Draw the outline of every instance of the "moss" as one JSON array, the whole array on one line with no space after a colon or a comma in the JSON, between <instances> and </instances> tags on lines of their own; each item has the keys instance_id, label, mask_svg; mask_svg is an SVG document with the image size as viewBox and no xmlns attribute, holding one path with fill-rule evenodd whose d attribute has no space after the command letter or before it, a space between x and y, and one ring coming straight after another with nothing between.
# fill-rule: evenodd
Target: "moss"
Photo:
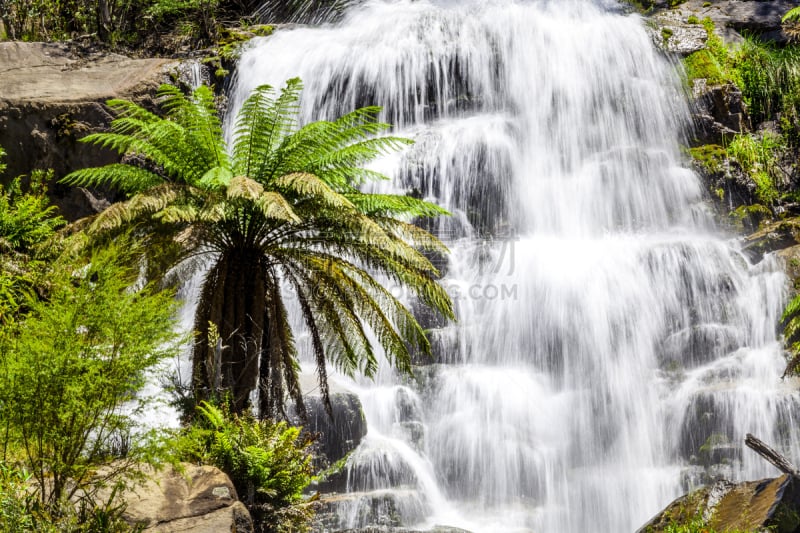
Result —
<instances>
[{"instance_id":1,"label":"moss","mask_svg":"<svg viewBox=\"0 0 800 533\"><path fill-rule=\"evenodd\" d=\"M715 144L709 144L688 149L689 153L694 160L698 162L703 169L709 173L716 173L723 171L723 164L727 157L727 153L726 149L719 145Z\"/></svg>"},{"instance_id":2,"label":"moss","mask_svg":"<svg viewBox=\"0 0 800 533\"><path fill-rule=\"evenodd\" d=\"M726 82L726 76L723 68L711 52L707 48L693 53L684 59L684 63L688 79L691 82L700 79L706 79L708 84L713 85L721 84Z\"/></svg>"},{"instance_id":3,"label":"moss","mask_svg":"<svg viewBox=\"0 0 800 533\"><path fill-rule=\"evenodd\" d=\"M707 455L711 453L716 446L728 444L730 442L728 438L725 434L713 433L706 439L704 444L700 447L699 452L701 454Z\"/></svg>"},{"instance_id":4,"label":"moss","mask_svg":"<svg viewBox=\"0 0 800 533\"><path fill-rule=\"evenodd\" d=\"M687 23L690 24L699 24L699 20L697 16L693 15L690 15L687 19Z\"/></svg>"},{"instance_id":5,"label":"moss","mask_svg":"<svg viewBox=\"0 0 800 533\"><path fill-rule=\"evenodd\" d=\"M667 27L663 27L661 30L661 35L664 41L667 41L673 36L674 32L672 29Z\"/></svg>"},{"instance_id":6,"label":"moss","mask_svg":"<svg viewBox=\"0 0 800 533\"><path fill-rule=\"evenodd\" d=\"M772 211L766 206L757 203L752 205L741 205L729 214L731 220L734 224L744 230L753 230L757 228L762 221L772 217Z\"/></svg>"}]
</instances>

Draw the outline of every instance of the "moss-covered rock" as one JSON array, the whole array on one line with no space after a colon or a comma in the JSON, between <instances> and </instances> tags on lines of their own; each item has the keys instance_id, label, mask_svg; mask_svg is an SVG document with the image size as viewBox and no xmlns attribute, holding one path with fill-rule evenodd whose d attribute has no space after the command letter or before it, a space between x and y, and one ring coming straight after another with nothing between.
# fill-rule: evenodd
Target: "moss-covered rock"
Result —
<instances>
[{"instance_id":1,"label":"moss-covered rock","mask_svg":"<svg viewBox=\"0 0 800 533\"><path fill-rule=\"evenodd\" d=\"M696 531L739 532L768 531L778 533L794 533L800 525L800 481L787 475L776 478L734 484L729 482L719 482L681 497L674 501L636 532L639 533L656 533L670 531L695 531L695 529L677 529L701 522L703 528Z\"/></svg>"}]
</instances>

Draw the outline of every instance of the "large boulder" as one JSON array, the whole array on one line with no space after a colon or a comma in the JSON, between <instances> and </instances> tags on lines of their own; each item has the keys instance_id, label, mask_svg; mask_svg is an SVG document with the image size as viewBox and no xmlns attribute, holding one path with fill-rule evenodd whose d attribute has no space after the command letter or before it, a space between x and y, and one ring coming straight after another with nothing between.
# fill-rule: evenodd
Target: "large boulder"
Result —
<instances>
[{"instance_id":1,"label":"large boulder","mask_svg":"<svg viewBox=\"0 0 800 533\"><path fill-rule=\"evenodd\" d=\"M657 533L665 531L673 531L676 526L686 525L700 518L714 531L769 531L777 533L793 533L800 530L800 480L788 475L757 481L749 481L737 484L721 481L681 497L671 503L661 512L639 529L637 533Z\"/></svg>"},{"instance_id":2,"label":"large boulder","mask_svg":"<svg viewBox=\"0 0 800 533\"><path fill-rule=\"evenodd\" d=\"M745 34L755 34L764 39L785 42L787 37L782 28L781 21L782 16L797 3L790 0L711 0L689 0L671 9L667 9L666 2L650 2L655 10L651 18L654 23L654 35L656 44L668 51L685 55L701 49L706 37L701 26L688 23L689 17L693 16L700 20L708 17L714 22L717 33L727 41L733 43L740 42ZM669 28L667 33L661 32L662 28Z\"/></svg>"},{"instance_id":3,"label":"large boulder","mask_svg":"<svg viewBox=\"0 0 800 533\"><path fill-rule=\"evenodd\" d=\"M75 169L112 163L120 159L115 153L77 141L88 133L105 130L113 117L104 103L110 98L124 98L152 107L157 86L170 80L170 74L177 71L179 61L160 58L137 59L67 43L44 43L2 42L0 46L0 144L8 153L6 160L8 167L2 181L29 172L33 169L53 169L57 178ZM55 186L51 191L64 216L72 220L92 213L108 205L93 195L65 187Z\"/></svg>"},{"instance_id":4,"label":"large boulder","mask_svg":"<svg viewBox=\"0 0 800 533\"><path fill-rule=\"evenodd\" d=\"M342 460L360 444L367 431L367 426L360 399L357 394L337 384L331 380L329 394L332 413L327 412L315 376L310 374L302 374L300 381L307 413L306 420L295 419L297 423L303 425L305 430L319 435L315 445L316 464L317 468L326 468Z\"/></svg>"},{"instance_id":5,"label":"large boulder","mask_svg":"<svg viewBox=\"0 0 800 533\"><path fill-rule=\"evenodd\" d=\"M374 531L398 533L412 533L408 530L402 528L402 524L413 524L422 522L431 510L420 493L414 490L383 490L377 491L327 495L320 499L312 531L322 533L365 533Z\"/></svg>"},{"instance_id":6,"label":"large boulder","mask_svg":"<svg viewBox=\"0 0 800 533\"><path fill-rule=\"evenodd\" d=\"M237 533L252 533L254 529L253 522L247 509L238 499L236 491L229 477L216 467L185 464L178 470L170 466L160 471L146 470L146 481L117 496L127 504L123 517L130 523L143 526L146 533L175 533L179 532L210 533L226 532ZM100 497L109 497L101 491Z\"/></svg>"}]
</instances>

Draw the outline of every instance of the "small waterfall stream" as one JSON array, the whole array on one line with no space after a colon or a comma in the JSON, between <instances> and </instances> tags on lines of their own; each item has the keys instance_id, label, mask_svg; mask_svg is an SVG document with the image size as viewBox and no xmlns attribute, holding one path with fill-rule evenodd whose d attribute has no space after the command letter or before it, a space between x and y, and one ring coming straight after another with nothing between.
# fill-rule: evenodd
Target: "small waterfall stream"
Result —
<instances>
[{"instance_id":1,"label":"small waterfall stream","mask_svg":"<svg viewBox=\"0 0 800 533\"><path fill-rule=\"evenodd\" d=\"M395 523L418 527L445 524L480 532L631 532L684 490L722 475L739 480L773 475L767 464L742 447L747 431L775 444L796 461L800 458L800 440L794 415L798 406L797 382L779 380L785 363L775 329L786 295L786 280L774 258L751 265L734 240L716 230L703 201L701 185L681 157L679 143L689 118L676 69L655 51L639 17L622 13L614 1L592 0L369 0L351 8L337 23L282 29L270 37L255 39L241 59L231 99L231 116L254 86L300 76L304 81L303 120L330 118L364 105L384 105L384 118L417 144L377 165L395 179L375 186L397 191L417 190L454 212L432 227L452 247L443 279L457 303L459 323L443 325L422 317L432 332L437 358L419 365L415 382L383 369L375 381L348 385L360 393L369 427L367 438L348 460L348 491L358 495L343 502L338 515L342 529L367 525L376 518L367 510L379 500Z\"/></svg>"}]
</instances>

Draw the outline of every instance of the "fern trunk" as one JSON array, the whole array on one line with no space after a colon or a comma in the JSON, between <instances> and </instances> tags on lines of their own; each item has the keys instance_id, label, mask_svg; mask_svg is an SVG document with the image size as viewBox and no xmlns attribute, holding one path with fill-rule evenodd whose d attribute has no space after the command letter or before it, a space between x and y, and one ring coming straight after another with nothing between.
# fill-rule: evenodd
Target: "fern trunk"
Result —
<instances>
[{"instance_id":1,"label":"fern trunk","mask_svg":"<svg viewBox=\"0 0 800 533\"><path fill-rule=\"evenodd\" d=\"M258 365L265 333L269 330L266 309L266 287L267 266L262 253L257 250L244 248L225 251L205 278L195 319L195 329L199 334L194 347L193 370L193 384L196 401L217 397L221 398L227 395L233 411L239 413L249 406L249 398L258 380ZM215 339L209 339L210 323L217 327L222 349L219 369L215 361ZM218 372L220 376L220 386L218 391L215 383Z\"/></svg>"}]
</instances>

